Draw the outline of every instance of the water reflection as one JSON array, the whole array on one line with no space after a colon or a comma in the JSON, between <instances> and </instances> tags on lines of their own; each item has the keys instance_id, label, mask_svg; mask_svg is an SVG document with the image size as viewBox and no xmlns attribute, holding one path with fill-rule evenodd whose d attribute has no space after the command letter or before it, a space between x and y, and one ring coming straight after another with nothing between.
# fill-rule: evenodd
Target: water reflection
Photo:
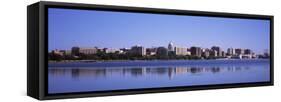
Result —
<instances>
[{"instance_id":1,"label":"water reflection","mask_svg":"<svg viewBox=\"0 0 281 102\"><path fill-rule=\"evenodd\" d=\"M131 68L121 67L116 67L112 68L108 67L102 67L98 68L94 67L90 68L71 68L69 67L65 68L59 67L49 68L49 75L58 77L61 76L65 76L66 74L70 74L73 79L77 79L85 77L92 78L106 78L106 77L115 75L120 76L142 77L145 76L149 75L160 76L168 76L170 80L174 76L176 76L182 74L200 75L201 74L215 74L225 72L239 72L245 70L250 70L250 67L244 66L246 67L241 66L237 66L219 67L188 67L182 66L180 67L135 67Z\"/></svg>"},{"instance_id":2,"label":"water reflection","mask_svg":"<svg viewBox=\"0 0 281 102\"><path fill-rule=\"evenodd\" d=\"M92 91L116 90L127 89L146 88L163 87L186 86L206 85L219 84L238 83L261 82L270 81L270 67L269 60L209 60L207 61L143 61L121 62L113 62L91 63L61 63L49 64L48 83L48 92L51 93L77 92Z\"/></svg>"}]
</instances>

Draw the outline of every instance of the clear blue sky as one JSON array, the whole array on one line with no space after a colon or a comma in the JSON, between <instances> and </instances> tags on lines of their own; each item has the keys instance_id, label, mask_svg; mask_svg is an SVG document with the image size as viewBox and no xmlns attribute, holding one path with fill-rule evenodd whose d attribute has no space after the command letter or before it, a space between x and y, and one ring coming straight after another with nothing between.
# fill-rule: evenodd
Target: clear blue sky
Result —
<instances>
[{"instance_id":1,"label":"clear blue sky","mask_svg":"<svg viewBox=\"0 0 281 102\"><path fill-rule=\"evenodd\" d=\"M167 46L170 41L174 43L177 46L187 47L196 46L205 48L209 48L214 45L222 47L225 50L230 47L237 48L249 48L253 50L257 53L260 53L269 48L270 30L270 21L268 20L240 19L211 17L189 16L168 15L158 14L131 13L119 12L81 10L67 9L49 8L49 30L49 46L48 50L61 49L70 49L74 46L87 47L92 47L96 46L101 48L105 47L110 48L129 48L134 45L141 45L146 47L159 46Z\"/></svg>"}]
</instances>

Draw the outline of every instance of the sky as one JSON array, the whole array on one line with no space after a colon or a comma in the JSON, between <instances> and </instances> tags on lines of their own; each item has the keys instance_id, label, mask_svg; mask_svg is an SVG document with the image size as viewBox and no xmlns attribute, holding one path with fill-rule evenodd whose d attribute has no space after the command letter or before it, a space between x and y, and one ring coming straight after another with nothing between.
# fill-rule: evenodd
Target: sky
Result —
<instances>
[{"instance_id":1,"label":"sky","mask_svg":"<svg viewBox=\"0 0 281 102\"><path fill-rule=\"evenodd\" d=\"M213 46L220 46L225 52L227 48L248 48L257 53L262 53L267 49L269 49L270 41L270 20L247 19L214 17L194 16L187 16L160 14L134 13L123 12L103 11L86 10L54 8L49 8L48 11L48 50L50 51L56 49L67 50L74 46L85 47L114 48L129 48L135 45L141 45L145 47L155 47L162 46L167 47L169 42L172 42L175 46L184 47L198 46L204 48L210 48Z\"/></svg>"}]
</instances>

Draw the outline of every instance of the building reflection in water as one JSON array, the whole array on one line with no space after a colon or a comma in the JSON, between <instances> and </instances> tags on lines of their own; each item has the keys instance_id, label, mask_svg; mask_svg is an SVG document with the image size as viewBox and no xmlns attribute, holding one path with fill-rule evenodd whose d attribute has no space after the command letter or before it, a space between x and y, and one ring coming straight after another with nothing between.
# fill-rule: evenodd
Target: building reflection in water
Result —
<instances>
[{"instance_id":1,"label":"building reflection in water","mask_svg":"<svg viewBox=\"0 0 281 102\"><path fill-rule=\"evenodd\" d=\"M73 79L79 79L80 77L97 78L106 78L107 76L118 75L123 76L142 77L148 75L165 76L165 75L169 77L171 80L174 76L182 74L192 74L190 75L196 74L200 75L201 74L208 73L212 73L214 74L224 72L238 72L244 70L248 70L251 68L249 67L239 67L235 66L221 67L186 67L182 66L184 67L138 67L128 68L116 67L110 68L112 67L96 68L69 68L71 67L63 68L49 68L49 75L54 76L64 76L68 74L70 74Z\"/></svg>"}]
</instances>

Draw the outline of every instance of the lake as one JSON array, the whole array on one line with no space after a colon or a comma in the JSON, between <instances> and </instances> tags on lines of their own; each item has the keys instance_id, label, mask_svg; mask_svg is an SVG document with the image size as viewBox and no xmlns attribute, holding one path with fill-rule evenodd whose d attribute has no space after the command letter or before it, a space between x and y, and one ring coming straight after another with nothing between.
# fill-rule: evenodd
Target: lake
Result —
<instances>
[{"instance_id":1,"label":"lake","mask_svg":"<svg viewBox=\"0 0 281 102\"><path fill-rule=\"evenodd\" d=\"M118 90L125 89L148 88L168 87L183 86L205 85L222 84L237 83L260 82L270 81L270 59L250 59L248 60L167 60L159 61L161 60L149 61L113 61L103 62L81 63L77 62L61 63L49 63L48 74L48 90L49 94L56 93L83 92L92 91L99 91Z\"/></svg>"}]
</instances>

